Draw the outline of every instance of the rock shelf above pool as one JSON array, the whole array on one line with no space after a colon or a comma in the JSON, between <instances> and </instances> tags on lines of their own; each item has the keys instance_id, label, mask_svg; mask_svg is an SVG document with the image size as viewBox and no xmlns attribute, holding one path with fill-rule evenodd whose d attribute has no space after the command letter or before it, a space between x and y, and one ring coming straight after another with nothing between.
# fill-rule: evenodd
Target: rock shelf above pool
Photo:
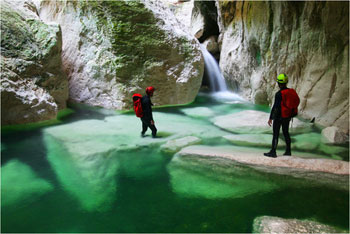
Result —
<instances>
[{"instance_id":1,"label":"rock shelf above pool","mask_svg":"<svg viewBox=\"0 0 350 234\"><path fill-rule=\"evenodd\" d=\"M276 158L263 157L263 151L258 151L247 148L240 147L226 146L219 147L213 146L190 146L182 149L179 153L180 156L185 156L192 155L203 157L213 157L229 159L235 162L250 165L278 168L300 169L310 171L315 171L343 175L349 175L349 162L322 158L318 158L318 156L307 153L296 153L295 156L280 156Z\"/></svg>"},{"instance_id":2,"label":"rock shelf above pool","mask_svg":"<svg viewBox=\"0 0 350 234\"><path fill-rule=\"evenodd\" d=\"M327 186L343 190L349 190L349 162L322 158L316 154L304 153L292 153L296 156L280 156L276 158L270 158L263 156L264 149L258 149L234 146L215 146L193 145L184 148L175 155L167 167L171 178L171 182L174 192L182 196L189 197L221 198L234 197L242 197L257 193L265 193L279 188L284 186L294 180L298 183L307 186ZM269 177L285 176L283 181L279 184L275 184ZM207 190L209 184L211 189ZM259 181L255 180L259 177Z\"/></svg>"}]
</instances>

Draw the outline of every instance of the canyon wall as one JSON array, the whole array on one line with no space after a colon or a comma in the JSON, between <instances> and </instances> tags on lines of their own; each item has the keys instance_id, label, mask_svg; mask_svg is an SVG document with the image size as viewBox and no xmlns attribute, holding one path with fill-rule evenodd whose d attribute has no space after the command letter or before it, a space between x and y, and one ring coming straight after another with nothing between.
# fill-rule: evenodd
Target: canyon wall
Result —
<instances>
[{"instance_id":1,"label":"canyon wall","mask_svg":"<svg viewBox=\"0 0 350 234\"><path fill-rule=\"evenodd\" d=\"M315 118L315 122L325 126L337 126L344 132L349 133L349 2L324 2L308 1L304 2L246 1L216 1L220 34L218 41L220 46L220 67L225 78L232 90L257 104L271 104L278 87L275 80L279 73L284 73L288 75L289 79L288 87L296 89L301 99L301 103L299 107L300 116L310 120Z\"/></svg>"},{"instance_id":2,"label":"canyon wall","mask_svg":"<svg viewBox=\"0 0 350 234\"><path fill-rule=\"evenodd\" d=\"M61 56L62 35L59 25L53 23L47 24L41 21L36 13L35 6L28 1L25 5L15 1L1 1L1 94L1 125L27 123L41 121L55 118L57 114L58 110L65 108L68 97L68 81L62 69Z\"/></svg>"},{"instance_id":3,"label":"canyon wall","mask_svg":"<svg viewBox=\"0 0 350 234\"><path fill-rule=\"evenodd\" d=\"M65 72L69 79L69 97L71 101L96 106L113 109L129 109L133 107L131 97L134 92L144 93L146 87L152 85L156 90L153 100L155 105L182 104L193 101L200 87L204 68L204 64L197 40L187 32L183 30L169 8L163 5L161 1L44 1L38 6L40 18L47 22L55 22L61 26L63 38L62 59Z\"/></svg>"}]
</instances>

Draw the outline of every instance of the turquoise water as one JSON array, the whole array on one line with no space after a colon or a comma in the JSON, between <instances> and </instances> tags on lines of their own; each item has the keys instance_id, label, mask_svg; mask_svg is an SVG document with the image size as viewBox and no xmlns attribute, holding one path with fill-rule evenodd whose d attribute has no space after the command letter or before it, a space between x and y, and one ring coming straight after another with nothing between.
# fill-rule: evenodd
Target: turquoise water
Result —
<instances>
[{"instance_id":1,"label":"turquoise water","mask_svg":"<svg viewBox=\"0 0 350 234\"><path fill-rule=\"evenodd\" d=\"M2 156L2 177L1 232L81 232L85 233L98 232L189 232L193 233L214 232L251 232L253 221L256 217L264 215L312 220L337 227L344 230L349 230L349 190L329 184L322 184L301 178L258 171L247 167L228 164L225 160L216 164L204 164L194 161L174 163L177 156L160 150L160 146L166 142L167 138L176 135L170 125L180 123L193 125L198 122L199 126L212 125L210 118L187 117L182 110L200 107L209 108L216 115L230 114L243 110L256 110L268 112L268 108L240 102L230 103L216 100L206 95L199 95L193 104L183 107L168 107L155 110L154 116L161 138L154 140L148 136L140 141L132 126L126 125L122 121L134 121L135 117L131 114L118 115L101 109L74 107L75 113L64 119L63 123L53 127L45 127L35 130L2 134L1 152ZM200 133L203 145L231 145L220 137L221 132L213 127L207 135ZM331 158L335 151L342 160L348 161L348 151L337 149L330 154L316 150L323 157ZM121 121L123 128L109 132L110 127L98 131L106 124L112 123L116 125ZM103 150L105 145L109 148L112 143L118 144L118 149L111 148L108 152ZM92 156L84 151L88 146L96 151ZM94 129L84 134L78 131L85 128ZM141 128L136 118L134 129ZM320 130L314 128L312 133L319 134ZM186 125L187 129L181 130L196 132ZM86 141L86 146L79 148ZM261 148L262 153L268 148Z\"/></svg>"}]
</instances>

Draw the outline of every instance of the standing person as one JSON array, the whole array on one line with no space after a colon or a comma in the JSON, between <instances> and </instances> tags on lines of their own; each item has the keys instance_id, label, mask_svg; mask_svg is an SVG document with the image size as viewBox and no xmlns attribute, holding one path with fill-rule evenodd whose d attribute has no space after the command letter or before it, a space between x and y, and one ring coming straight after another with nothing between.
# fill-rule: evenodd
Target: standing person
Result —
<instances>
[{"instance_id":1,"label":"standing person","mask_svg":"<svg viewBox=\"0 0 350 234\"><path fill-rule=\"evenodd\" d=\"M151 97L152 97L155 90L154 87L150 86L146 88L146 95L142 97L141 102L143 113L143 117L141 117L142 125L142 129L141 136L144 137L145 135L146 130L147 132L148 126L152 131L152 137L155 138L156 136L157 130L154 123L152 112L152 107L153 105L151 101Z\"/></svg>"},{"instance_id":2,"label":"standing person","mask_svg":"<svg viewBox=\"0 0 350 234\"><path fill-rule=\"evenodd\" d=\"M288 78L286 74L280 74L277 78L278 85L280 89L275 95L275 99L274 104L271 111L270 117L268 121L268 125L273 127L273 132L272 147L269 153L264 153L265 156L274 158L277 157L276 150L278 143L279 133L282 125L282 129L286 144L286 150L283 155L287 156L291 156L291 139L289 133L289 125L291 118L297 114L297 107L300 101L299 98L294 89L287 88Z\"/></svg>"}]
</instances>

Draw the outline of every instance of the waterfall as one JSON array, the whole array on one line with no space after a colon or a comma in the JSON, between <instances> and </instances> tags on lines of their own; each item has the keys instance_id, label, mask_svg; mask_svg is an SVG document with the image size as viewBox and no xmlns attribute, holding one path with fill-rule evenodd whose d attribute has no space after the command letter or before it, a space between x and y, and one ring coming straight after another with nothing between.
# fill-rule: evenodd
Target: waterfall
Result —
<instances>
[{"instance_id":1,"label":"waterfall","mask_svg":"<svg viewBox=\"0 0 350 234\"><path fill-rule=\"evenodd\" d=\"M200 45L204 57L205 67L209 80L211 88L212 94L215 98L217 98L226 102L247 102L243 98L236 94L229 91L226 84L225 80L221 72L218 64L216 60L208 51L204 45Z\"/></svg>"},{"instance_id":2,"label":"waterfall","mask_svg":"<svg viewBox=\"0 0 350 234\"><path fill-rule=\"evenodd\" d=\"M224 78L221 72L218 64L214 57L207 50L204 45L201 45L201 49L204 57L204 59L206 70L208 75L211 88L212 92L219 92L228 91L227 86Z\"/></svg>"}]
</instances>

